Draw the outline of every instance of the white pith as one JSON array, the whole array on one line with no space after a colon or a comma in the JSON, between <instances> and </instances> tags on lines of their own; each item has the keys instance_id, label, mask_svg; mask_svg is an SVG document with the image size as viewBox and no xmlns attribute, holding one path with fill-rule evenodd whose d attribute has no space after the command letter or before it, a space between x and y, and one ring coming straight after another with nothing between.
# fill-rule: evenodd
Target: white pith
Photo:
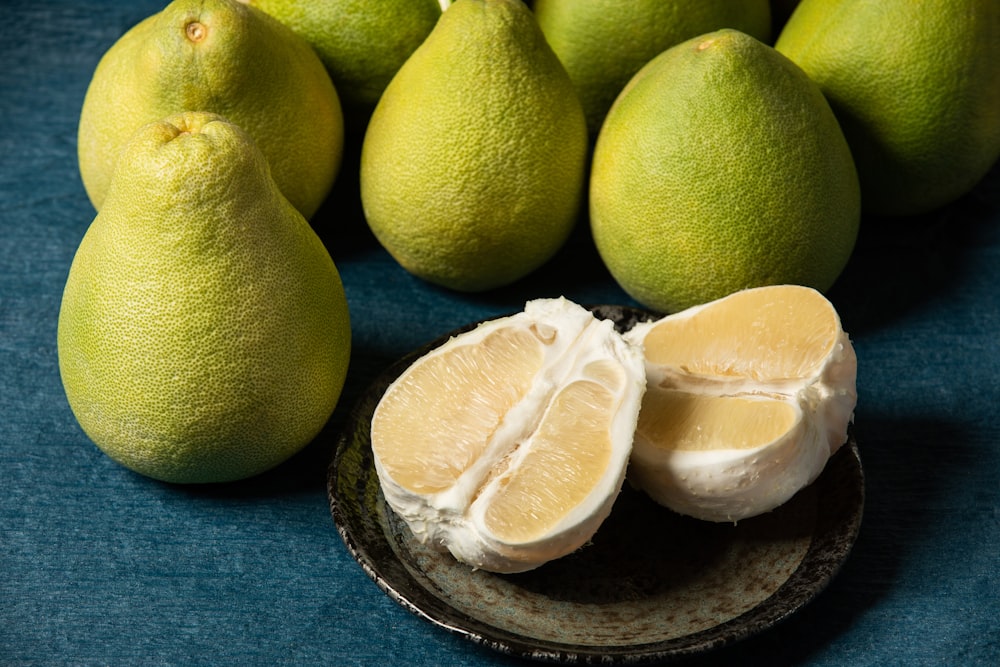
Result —
<instances>
[{"instance_id":1,"label":"white pith","mask_svg":"<svg viewBox=\"0 0 1000 667\"><path fill-rule=\"evenodd\" d=\"M798 416L795 425L772 441L750 449L719 449L699 451L666 450L651 443L638 431L635 438L629 477L631 483L658 502L680 513L709 521L734 522L770 511L783 504L818 477L830 456L845 443L856 402L856 356L848 336L842 329L837 316L837 337L820 367L810 377L782 379L751 379L739 377L712 377L688 374L685 369L646 363L647 393L670 389L705 395L759 397L782 401L793 407ZM658 321L639 324L626 334L626 339L639 346ZM710 303L670 316L676 318L691 317Z\"/></svg>"},{"instance_id":2,"label":"white pith","mask_svg":"<svg viewBox=\"0 0 1000 667\"><path fill-rule=\"evenodd\" d=\"M588 311L564 299L540 299L526 303L525 311L509 317L488 322L436 349L412 365L461 345L475 344L501 327L534 327L544 338L554 331L553 343L546 345L542 371L536 376L528 394L507 413L478 460L463 472L453 486L437 493L419 493L406 488L393 478L377 454L378 446L373 442L375 466L387 503L407 524L419 540L450 551L459 560L479 568L500 572L524 571L574 551L590 539L609 512L624 480L646 375L640 351L623 340L610 321L599 321ZM554 395L574 381L583 380L604 384L591 363L610 359L620 370L621 388L611 426L612 460L584 500L536 539L509 543L490 531L484 513L510 471L516 470L532 447L537 428ZM497 474L490 473L502 460L507 467ZM380 412L377 407L373 419L373 438ZM403 375L387 389L386 396L403 380Z\"/></svg>"}]
</instances>

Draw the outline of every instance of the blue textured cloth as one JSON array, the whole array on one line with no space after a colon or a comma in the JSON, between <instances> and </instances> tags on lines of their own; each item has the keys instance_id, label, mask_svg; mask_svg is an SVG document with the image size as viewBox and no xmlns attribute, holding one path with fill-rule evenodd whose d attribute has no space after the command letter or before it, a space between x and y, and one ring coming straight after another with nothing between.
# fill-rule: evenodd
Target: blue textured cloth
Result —
<instances>
[{"instance_id":1,"label":"blue textured cloth","mask_svg":"<svg viewBox=\"0 0 1000 667\"><path fill-rule=\"evenodd\" d=\"M80 430L66 402L58 372L55 331L62 288L77 245L94 214L80 181L76 161L77 120L86 86L101 54L128 28L162 6L158 1L13 1L0 10L0 371L0 664L507 665L515 661L440 630L403 609L380 591L348 554L331 520L325 490L325 468L348 407L377 372L402 354L462 324L520 308L528 298L563 295L583 303L631 303L602 269L584 229L549 266L512 287L481 295L462 295L430 287L402 271L369 235L359 211L350 161L334 195L316 223L342 274L352 312L354 351L345 396L322 436L286 464L253 480L205 488L171 487L131 473L101 454ZM1000 170L995 169L969 196L931 215L893 222L866 218L856 254L831 295L856 345L860 365L856 433L869 485L865 517L854 552L828 589L796 615L757 637L693 660L691 664L942 665L1000 665L1000 432L996 420L1000 390Z\"/></svg>"}]
</instances>

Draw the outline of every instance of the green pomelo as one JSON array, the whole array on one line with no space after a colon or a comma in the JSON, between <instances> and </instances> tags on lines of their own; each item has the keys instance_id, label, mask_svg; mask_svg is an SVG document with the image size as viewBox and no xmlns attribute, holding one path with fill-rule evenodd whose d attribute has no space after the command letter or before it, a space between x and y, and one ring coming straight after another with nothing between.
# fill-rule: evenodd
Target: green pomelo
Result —
<instances>
[{"instance_id":1,"label":"green pomelo","mask_svg":"<svg viewBox=\"0 0 1000 667\"><path fill-rule=\"evenodd\" d=\"M279 192L261 152L243 130L214 114L188 113L143 126L125 146L103 205L77 249L65 286L58 323L59 368L70 405L85 433L112 459L146 476L177 483L230 481L254 475L279 464L307 445L326 423L339 398L350 358L350 321L344 289L330 256L303 216Z\"/></svg>"},{"instance_id":2,"label":"green pomelo","mask_svg":"<svg viewBox=\"0 0 1000 667\"><path fill-rule=\"evenodd\" d=\"M1000 156L1000 1L988 0L803 0L789 19L776 42L776 49L798 64L822 89L842 126L858 167L864 210L887 215L909 215L927 212L957 199L978 183Z\"/></svg>"},{"instance_id":3,"label":"green pomelo","mask_svg":"<svg viewBox=\"0 0 1000 667\"><path fill-rule=\"evenodd\" d=\"M405 269L430 282L463 291L481 291L511 283L541 266L563 245L578 218L584 187L588 138L583 112L568 75L546 42L532 14L520 0L459 0L443 13L433 32L400 69L386 89L370 120L362 149L360 178L361 196L366 219L377 239Z\"/></svg>"},{"instance_id":4,"label":"green pomelo","mask_svg":"<svg viewBox=\"0 0 1000 667\"><path fill-rule=\"evenodd\" d=\"M610 111L595 146L590 189L591 228L598 251L615 279L635 300L658 311L673 312L750 287L789 283L826 290L834 283L853 251L860 219L859 187L850 152L833 114L818 88L799 68L770 47L739 31L723 30L697 37L667 50L642 69L625 88Z\"/></svg>"},{"instance_id":5,"label":"green pomelo","mask_svg":"<svg viewBox=\"0 0 1000 667\"><path fill-rule=\"evenodd\" d=\"M343 117L337 93L321 61L306 41L265 13L232 0L176 0L124 33L103 55L93 75L82 106L78 134L78 159L83 182L94 207L100 211L121 149L139 127L174 114L191 111L212 112L224 116L248 132L268 160L273 177L284 195L309 219L329 193L339 170L343 147Z\"/></svg>"},{"instance_id":6,"label":"green pomelo","mask_svg":"<svg viewBox=\"0 0 1000 667\"><path fill-rule=\"evenodd\" d=\"M345 109L356 116L367 118L394 74L431 32L442 12L439 0L312 0L304 2L293 0L240 0L268 13L289 27L312 45L329 72Z\"/></svg>"},{"instance_id":7,"label":"green pomelo","mask_svg":"<svg viewBox=\"0 0 1000 667\"><path fill-rule=\"evenodd\" d=\"M768 0L639 0L620 2L613 0L535 0L533 8L540 26L551 46L566 68L583 104L590 131L595 136L607 112L617 95L633 75L650 60L666 49L688 39L722 28L738 29L763 41L770 40L770 8Z\"/></svg>"}]
</instances>

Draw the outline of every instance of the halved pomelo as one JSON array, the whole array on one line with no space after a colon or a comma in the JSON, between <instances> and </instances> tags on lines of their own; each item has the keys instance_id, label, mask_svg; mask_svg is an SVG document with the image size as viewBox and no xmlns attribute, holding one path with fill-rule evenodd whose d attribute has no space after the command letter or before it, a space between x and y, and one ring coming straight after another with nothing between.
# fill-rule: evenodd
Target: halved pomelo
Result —
<instances>
[{"instance_id":1,"label":"halved pomelo","mask_svg":"<svg viewBox=\"0 0 1000 667\"><path fill-rule=\"evenodd\" d=\"M780 285L745 290L632 328L624 337L644 350L647 384L637 428L629 474L630 481L658 502L682 514L712 521L737 521L772 510L816 479L833 453L845 442L856 402L856 355L833 304L815 289L793 285Z\"/></svg>"},{"instance_id":2,"label":"halved pomelo","mask_svg":"<svg viewBox=\"0 0 1000 667\"><path fill-rule=\"evenodd\" d=\"M371 430L375 467L387 502L419 539L450 551L459 561L494 572L523 572L584 546L607 516L624 480L646 378L640 349L626 343L609 320L598 320L591 312L565 299L541 299L528 302L523 312L481 324L419 358L390 385L374 411Z\"/></svg>"}]
</instances>

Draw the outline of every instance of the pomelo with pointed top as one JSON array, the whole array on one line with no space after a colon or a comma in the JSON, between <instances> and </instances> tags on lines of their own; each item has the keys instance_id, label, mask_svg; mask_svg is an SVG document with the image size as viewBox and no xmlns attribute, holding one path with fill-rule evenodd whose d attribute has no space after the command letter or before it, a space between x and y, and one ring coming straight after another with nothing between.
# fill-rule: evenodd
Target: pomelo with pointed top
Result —
<instances>
[{"instance_id":1,"label":"pomelo with pointed top","mask_svg":"<svg viewBox=\"0 0 1000 667\"><path fill-rule=\"evenodd\" d=\"M177 113L193 111L219 113L247 131L266 157L280 190L309 219L326 198L337 176L343 151L343 117L337 93L321 61L307 42L269 15L234 0L174 0L158 13L148 17L122 35L103 55L93 74L81 109L78 132L78 161L84 185L96 210L101 208L121 149L139 127Z\"/></svg>"},{"instance_id":2,"label":"pomelo with pointed top","mask_svg":"<svg viewBox=\"0 0 1000 667\"><path fill-rule=\"evenodd\" d=\"M588 144L584 113L567 73L546 42L531 12L521 0L458 0L445 11L428 38L403 65L387 87L370 120L362 147L360 183L364 216L377 239L405 270L431 283L467 292L488 290L514 282L546 263L564 245L582 209Z\"/></svg>"},{"instance_id":3,"label":"pomelo with pointed top","mask_svg":"<svg viewBox=\"0 0 1000 667\"><path fill-rule=\"evenodd\" d=\"M157 479L179 483L220 482L246 478L276 466L306 446L323 427L339 399L350 357L350 322L345 294L337 269L319 238L271 178L266 160L246 132L218 115L190 112L142 126L124 147L105 201L76 251L64 290L58 322L58 355L61 375L69 403L83 430L103 452L128 468Z\"/></svg>"}]
</instances>

